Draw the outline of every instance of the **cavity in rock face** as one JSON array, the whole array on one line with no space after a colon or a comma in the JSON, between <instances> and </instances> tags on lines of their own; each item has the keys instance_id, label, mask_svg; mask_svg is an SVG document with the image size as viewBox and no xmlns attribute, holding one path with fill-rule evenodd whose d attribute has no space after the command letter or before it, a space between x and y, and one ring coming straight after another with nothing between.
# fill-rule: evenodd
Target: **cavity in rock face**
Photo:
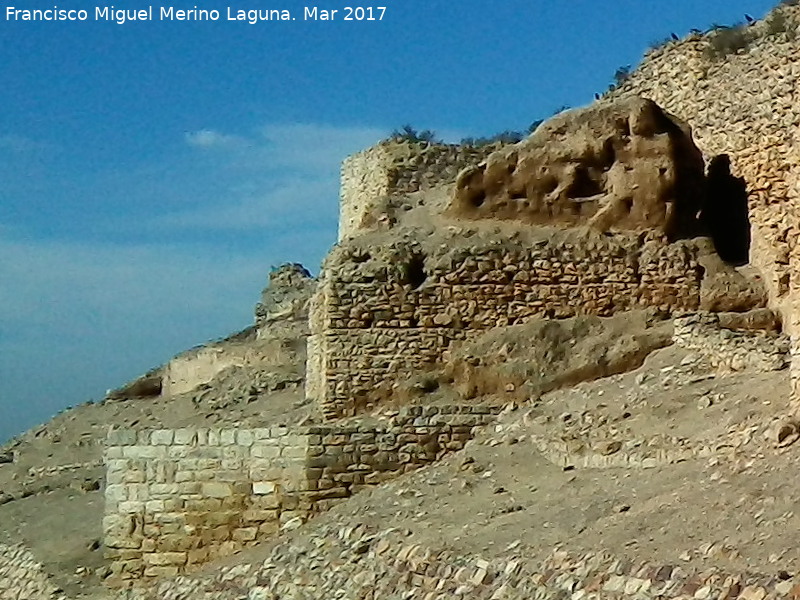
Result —
<instances>
[{"instance_id":1,"label":"cavity in rock face","mask_svg":"<svg viewBox=\"0 0 800 600\"><path fill-rule=\"evenodd\" d=\"M647 99L633 98L611 104L597 105L560 114L541 126L526 140L493 153L481 164L465 169L458 177L454 196L448 211L451 216L478 219L495 218L566 227L586 225L602 230L660 230L671 239L695 235L698 230L697 216L704 196L705 175L702 155L692 140L689 127Z\"/></svg>"}]
</instances>

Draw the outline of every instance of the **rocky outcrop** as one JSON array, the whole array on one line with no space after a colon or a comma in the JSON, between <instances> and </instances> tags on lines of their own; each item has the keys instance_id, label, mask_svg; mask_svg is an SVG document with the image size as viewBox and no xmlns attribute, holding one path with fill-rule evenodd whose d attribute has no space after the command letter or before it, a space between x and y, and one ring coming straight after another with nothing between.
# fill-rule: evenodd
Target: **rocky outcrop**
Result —
<instances>
[{"instance_id":1,"label":"rocky outcrop","mask_svg":"<svg viewBox=\"0 0 800 600\"><path fill-rule=\"evenodd\" d=\"M255 312L256 326L261 338L264 329L278 322L291 322L305 325L308 317L308 304L316 282L309 272L301 265L297 263L286 263L271 272L269 276L269 285L262 291L261 301L257 304Z\"/></svg>"},{"instance_id":2,"label":"rocky outcrop","mask_svg":"<svg viewBox=\"0 0 800 600\"><path fill-rule=\"evenodd\" d=\"M674 239L695 232L697 215L704 197L704 163L701 153L694 144L689 127L645 98L631 98L617 103L593 106L560 114L542 125L526 140L495 152L479 165L465 169L459 176L449 214L454 217L511 219L536 224L567 226L589 225L604 231L612 229L637 230L658 229Z\"/></svg>"}]
</instances>

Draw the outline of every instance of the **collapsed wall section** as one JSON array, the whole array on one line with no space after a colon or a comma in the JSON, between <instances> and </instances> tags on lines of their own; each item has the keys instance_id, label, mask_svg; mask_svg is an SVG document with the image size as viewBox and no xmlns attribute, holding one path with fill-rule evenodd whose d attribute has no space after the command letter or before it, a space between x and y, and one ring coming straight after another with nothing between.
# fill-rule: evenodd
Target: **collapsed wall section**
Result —
<instances>
[{"instance_id":1,"label":"collapsed wall section","mask_svg":"<svg viewBox=\"0 0 800 600\"><path fill-rule=\"evenodd\" d=\"M453 248L450 244L440 244L445 253L410 251L401 253L406 258L389 257L382 268L355 251L348 257L344 247L329 265L312 306L311 337L308 348L307 395L317 401L326 420L356 414L392 392L392 386L404 374L440 365L454 344L494 327L518 324L534 318L562 318L583 314L606 316L636 308L655 307L667 313L698 309L702 274L693 245L683 242L671 244L656 236L630 234L598 235L575 239L552 232L528 245L508 246L499 241Z\"/></svg>"},{"instance_id":2,"label":"collapsed wall section","mask_svg":"<svg viewBox=\"0 0 800 600\"><path fill-rule=\"evenodd\" d=\"M293 429L282 427L255 429L186 429L145 431L117 430L108 434L106 453L107 479L104 524L105 553L113 568L108 584L121 587L193 570L209 560L232 553L274 536L278 531L300 526L305 520L362 489L439 460L449 452L462 449L479 428L493 421L497 407L447 405L405 408L389 420L355 421Z\"/></svg>"},{"instance_id":3,"label":"collapsed wall section","mask_svg":"<svg viewBox=\"0 0 800 600\"><path fill-rule=\"evenodd\" d=\"M476 164L502 145L498 143L481 146L435 144L394 140L387 140L359 153L350 156L343 162L341 170L341 188L339 230L338 237L340 241L358 234L362 228L365 219L377 200L391 196L408 194L429 189L454 182L459 172L465 167Z\"/></svg>"}]
</instances>

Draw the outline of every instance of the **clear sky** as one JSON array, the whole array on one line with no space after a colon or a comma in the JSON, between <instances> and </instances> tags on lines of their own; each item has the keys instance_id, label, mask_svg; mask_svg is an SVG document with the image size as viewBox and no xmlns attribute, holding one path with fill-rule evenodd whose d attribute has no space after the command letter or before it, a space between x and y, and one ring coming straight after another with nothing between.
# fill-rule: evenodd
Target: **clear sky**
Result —
<instances>
[{"instance_id":1,"label":"clear sky","mask_svg":"<svg viewBox=\"0 0 800 600\"><path fill-rule=\"evenodd\" d=\"M0 318L0 441L48 418L66 406L93 399L185 349L243 328L252 322L252 310L272 264L303 262L314 274L336 235L339 162L348 154L367 147L405 123L435 130L449 140L524 128L563 105L580 106L608 86L617 67L637 63L650 43L677 33L764 15L776 2L761 0L499 0L388 0L359 6L387 6L382 21L345 22L345 2L330 1L319 9L339 9L336 21L304 21L304 4L289 0L197 0L195 4L152 3L154 21L119 23L95 20L95 8L109 5L82 0L8 0L0 17ZM9 19L8 5L29 9L86 9L88 21L33 22ZM295 21L250 23L226 20L230 11L271 8L290 10ZM159 21L160 7L219 9L219 21ZM115 9L146 8L147 2L119 0Z\"/></svg>"}]
</instances>

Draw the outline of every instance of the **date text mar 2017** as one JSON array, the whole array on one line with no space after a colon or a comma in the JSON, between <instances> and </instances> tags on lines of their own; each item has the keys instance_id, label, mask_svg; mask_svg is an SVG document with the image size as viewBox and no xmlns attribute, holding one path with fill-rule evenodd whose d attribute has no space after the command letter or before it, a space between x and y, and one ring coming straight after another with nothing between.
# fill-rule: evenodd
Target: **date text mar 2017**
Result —
<instances>
[{"instance_id":1,"label":"date text mar 2017","mask_svg":"<svg viewBox=\"0 0 800 600\"><path fill-rule=\"evenodd\" d=\"M304 20L321 21L382 21L386 12L386 7L356 6L345 6L340 9L324 9L314 6L306 6L304 9Z\"/></svg>"}]
</instances>

